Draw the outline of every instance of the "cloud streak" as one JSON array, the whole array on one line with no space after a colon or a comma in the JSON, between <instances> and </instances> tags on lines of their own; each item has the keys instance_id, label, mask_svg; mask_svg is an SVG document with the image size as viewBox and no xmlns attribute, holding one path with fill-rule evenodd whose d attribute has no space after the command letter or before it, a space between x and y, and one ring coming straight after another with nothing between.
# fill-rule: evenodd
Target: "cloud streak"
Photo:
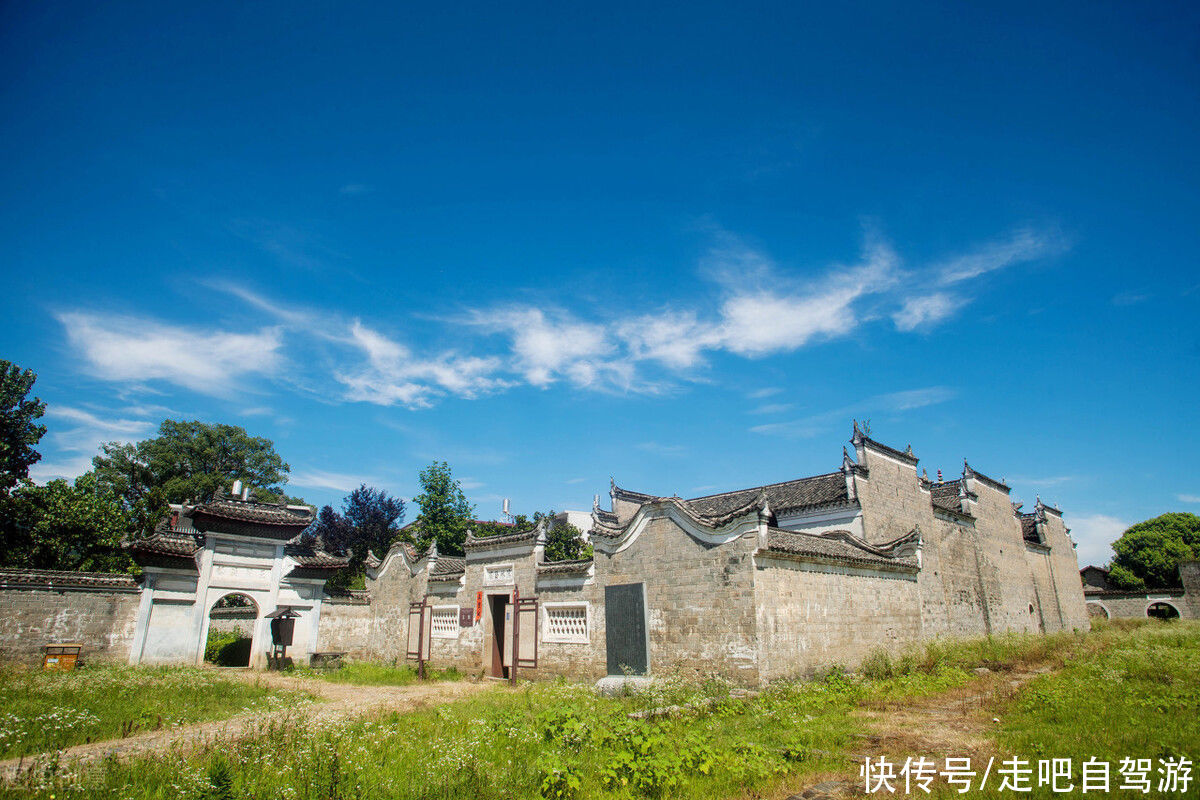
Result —
<instances>
[{"instance_id":1,"label":"cloud streak","mask_svg":"<svg viewBox=\"0 0 1200 800\"><path fill-rule=\"evenodd\" d=\"M844 424L847 418L869 416L882 413L901 413L947 402L956 396L955 389L943 386L933 386L875 396L854 404L832 410L787 421L752 426L749 432L786 438L808 438L819 435Z\"/></svg>"},{"instance_id":2,"label":"cloud streak","mask_svg":"<svg viewBox=\"0 0 1200 800\"><path fill-rule=\"evenodd\" d=\"M281 363L279 352L283 334L276 326L245 333L177 326L137 317L70 312L57 315L70 343L94 376L114 382L141 382L161 380L204 394L229 396L245 376L273 374Z\"/></svg>"},{"instance_id":3,"label":"cloud streak","mask_svg":"<svg viewBox=\"0 0 1200 800\"><path fill-rule=\"evenodd\" d=\"M700 262L700 296L678 299L669 307L633 309L602 318L589 318L567 308L516 303L463 309L439 322L472 336L458 349L416 347L395 332L358 318L289 305L236 284L208 284L269 316L273 325L245 330L182 326L153 319L76 311L59 314L68 340L91 374L108 381L133 385L161 381L206 394L230 397L253 378L299 384L322 399L421 409L450 397L472 399L522 386L544 389L562 383L582 391L657 394L686 382L702 382L711 357L719 355L758 360L846 337L883 316L900 332L922 331L950 318L971 300L964 290L989 273L1055 252L1064 246L1056 236L1023 228L1010 236L924 268L906 267L896 250L879 236L868 236L857 260L801 274L726 232L717 234L717 243ZM308 370L284 370L285 363L306 364ZM913 284L928 287L923 293L907 293ZM765 406L763 413L787 410Z\"/></svg>"}]
</instances>

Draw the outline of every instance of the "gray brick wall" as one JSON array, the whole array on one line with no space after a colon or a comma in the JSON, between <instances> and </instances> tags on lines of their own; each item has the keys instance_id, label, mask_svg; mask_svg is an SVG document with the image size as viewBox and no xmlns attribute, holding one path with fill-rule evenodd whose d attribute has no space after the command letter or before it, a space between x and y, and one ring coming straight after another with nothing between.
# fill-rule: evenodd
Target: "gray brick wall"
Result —
<instances>
[{"instance_id":1,"label":"gray brick wall","mask_svg":"<svg viewBox=\"0 0 1200 800\"><path fill-rule=\"evenodd\" d=\"M82 658L100 661L125 661L128 657L136 625L140 594L135 592L84 591L68 589L54 590L4 589L0 592L0 660L34 664L40 663L43 645L56 642L77 642L83 644Z\"/></svg>"}]
</instances>

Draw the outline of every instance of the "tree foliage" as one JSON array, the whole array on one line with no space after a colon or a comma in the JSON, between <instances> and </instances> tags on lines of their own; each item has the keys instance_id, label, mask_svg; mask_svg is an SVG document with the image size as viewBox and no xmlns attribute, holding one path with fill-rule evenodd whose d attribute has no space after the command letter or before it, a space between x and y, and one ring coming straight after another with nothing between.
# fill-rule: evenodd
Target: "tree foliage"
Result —
<instances>
[{"instance_id":1,"label":"tree foliage","mask_svg":"<svg viewBox=\"0 0 1200 800\"><path fill-rule=\"evenodd\" d=\"M36 422L44 414L45 404L37 398L28 399L28 395L36 380L36 374L5 360L0 360L0 492L7 493L27 478L29 468L42 457L34 448L46 432L45 426Z\"/></svg>"},{"instance_id":2,"label":"tree foliage","mask_svg":"<svg viewBox=\"0 0 1200 800\"><path fill-rule=\"evenodd\" d=\"M322 508L312 526L306 531L306 535L317 540L323 548L333 553L349 556L349 566L336 574L326 585L333 591L346 589L360 583L368 553L372 552L382 558L399 535L399 528L405 516L405 504L402 499L391 497L386 491L369 487L363 484L344 499L341 514L328 505Z\"/></svg>"},{"instance_id":3,"label":"tree foliage","mask_svg":"<svg viewBox=\"0 0 1200 800\"><path fill-rule=\"evenodd\" d=\"M1112 546L1117 555L1112 564L1108 580L1119 588L1140 588L1155 589L1179 586L1178 566L1181 561L1200 558L1200 515L1176 512L1164 514L1131 526Z\"/></svg>"},{"instance_id":4,"label":"tree foliage","mask_svg":"<svg viewBox=\"0 0 1200 800\"><path fill-rule=\"evenodd\" d=\"M524 515L516 515L511 524L495 522L476 522L472 532L478 536L492 536L521 531L526 531L542 523L546 525L547 539L543 556L545 562L554 561L575 560L592 557L592 546L584 541L583 534L578 528L559 516L553 509L547 512L534 512L532 519Z\"/></svg>"},{"instance_id":5,"label":"tree foliage","mask_svg":"<svg viewBox=\"0 0 1200 800\"><path fill-rule=\"evenodd\" d=\"M541 516L547 521L547 538L543 557L545 562L585 559L592 557L592 546L584 540L582 532L564 519L559 519L552 509L548 514ZM539 518L539 514L535 514L535 519Z\"/></svg>"},{"instance_id":6,"label":"tree foliage","mask_svg":"<svg viewBox=\"0 0 1200 800\"><path fill-rule=\"evenodd\" d=\"M458 480L454 478L449 463L435 461L418 475L423 492L414 499L421 511L417 519L415 543L421 549L436 541L439 553L445 555L463 555L466 532L473 519L474 507L467 499Z\"/></svg>"},{"instance_id":7,"label":"tree foliage","mask_svg":"<svg viewBox=\"0 0 1200 800\"><path fill-rule=\"evenodd\" d=\"M243 427L194 421L165 420L160 426L156 437L139 442L135 445L112 443L105 444L93 463L98 479L126 499L135 499L152 487L160 487L168 502L175 503L208 498L218 490L227 490L234 480L241 480L264 501L280 496L290 468L277 453L270 438L250 436Z\"/></svg>"},{"instance_id":8,"label":"tree foliage","mask_svg":"<svg viewBox=\"0 0 1200 800\"><path fill-rule=\"evenodd\" d=\"M42 486L26 483L5 500L5 521L0 560L5 566L38 569L98 571L131 571L136 569L132 560L122 548L122 540L136 522L112 492L99 486L94 476L88 473L71 483L61 479L53 480Z\"/></svg>"}]
</instances>

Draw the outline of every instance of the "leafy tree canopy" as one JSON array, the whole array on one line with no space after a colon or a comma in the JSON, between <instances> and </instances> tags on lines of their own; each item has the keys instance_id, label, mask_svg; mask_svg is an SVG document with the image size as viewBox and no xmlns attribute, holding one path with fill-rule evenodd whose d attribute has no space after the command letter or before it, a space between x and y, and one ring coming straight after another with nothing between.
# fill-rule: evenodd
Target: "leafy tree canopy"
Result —
<instances>
[{"instance_id":1,"label":"leafy tree canopy","mask_svg":"<svg viewBox=\"0 0 1200 800\"><path fill-rule=\"evenodd\" d=\"M93 459L93 471L100 486L116 495L126 509L152 509L159 513L145 513L154 518L164 510L165 504L207 499L219 490L228 491L234 480L241 480L259 500L267 502L303 502L284 494L283 487L290 468L275 451L274 444L267 438L250 436L245 429L237 426L189 421L164 420L156 437L133 444L109 443L102 445L100 454Z\"/></svg>"},{"instance_id":2,"label":"leafy tree canopy","mask_svg":"<svg viewBox=\"0 0 1200 800\"><path fill-rule=\"evenodd\" d=\"M547 540L543 557L545 561L558 561L588 558L592 557L592 546L584 541L582 532L575 526L560 518L554 510L546 512L534 512L532 519L524 515L516 515L511 524L492 522L476 522L472 532L478 536L502 535L506 533L529 530L544 521L547 526Z\"/></svg>"},{"instance_id":3,"label":"leafy tree canopy","mask_svg":"<svg viewBox=\"0 0 1200 800\"><path fill-rule=\"evenodd\" d=\"M562 519L558 518L552 509L545 515L535 513L535 520L545 519L548 526L546 543L543 557L546 562L583 559L592 557L592 545L584 541L582 533L577 527Z\"/></svg>"},{"instance_id":4,"label":"leafy tree canopy","mask_svg":"<svg viewBox=\"0 0 1200 800\"><path fill-rule=\"evenodd\" d=\"M37 398L29 399L28 395L36 380L36 374L5 360L0 360L0 492L9 492L20 482L27 478L29 468L42 457L34 448L46 432L45 426L36 422L44 414L45 404Z\"/></svg>"},{"instance_id":5,"label":"leafy tree canopy","mask_svg":"<svg viewBox=\"0 0 1200 800\"><path fill-rule=\"evenodd\" d=\"M467 499L458 480L454 479L449 463L435 461L418 475L423 492L414 499L421 511L417 519L415 544L420 548L425 548L431 542L436 541L439 553L445 555L463 555L466 532L473 519L474 507Z\"/></svg>"},{"instance_id":6,"label":"leafy tree canopy","mask_svg":"<svg viewBox=\"0 0 1200 800\"><path fill-rule=\"evenodd\" d=\"M3 500L5 524L0 529L4 541L0 551L0 562L11 567L42 569L96 571L136 571L136 566L121 546L122 539L135 525L134 519L112 492L99 486L94 475L87 474L70 483L60 479L51 481L44 486L25 484Z\"/></svg>"},{"instance_id":7,"label":"leafy tree canopy","mask_svg":"<svg viewBox=\"0 0 1200 800\"><path fill-rule=\"evenodd\" d=\"M369 487L363 484L344 499L341 514L328 505L322 508L312 526L306 531L306 535L317 539L322 547L330 552L349 556L349 567L339 571L326 586L334 591L361 586L365 560L370 551L382 558L399 535L399 527L405 516L405 504L402 499L391 497L386 491Z\"/></svg>"},{"instance_id":8,"label":"leafy tree canopy","mask_svg":"<svg viewBox=\"0 0 1200 800\"><path fill-rule=\"evenodd\" d=\"M1117 555L1110 568L1109 581L1119 588L1143 588L1154 589L1179 586L1178 566L1181 561L1200 558L1200 516L1189 513L1168 513L1129 527L1112 546Z\"/></svg>"}]
</instances>

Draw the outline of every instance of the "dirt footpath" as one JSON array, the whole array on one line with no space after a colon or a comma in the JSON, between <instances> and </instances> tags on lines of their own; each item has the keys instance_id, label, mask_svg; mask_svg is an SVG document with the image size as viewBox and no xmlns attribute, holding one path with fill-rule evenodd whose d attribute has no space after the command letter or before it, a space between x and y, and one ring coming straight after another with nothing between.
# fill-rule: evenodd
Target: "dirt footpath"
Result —
<instances>
[{"instance_id":1,"label":"dirt footpath","mask_svg":"<svg viewBox=\"0 0 1200 800\"><path fill-rule=\"evenodd\" d=\"M377 712L406 712L458 700L489 689L504 691L493 682L458 681L404 686L370 686L334 683L318 679L299 678L276 673L228 671L227 675L272 688L306 692L319 698L318 702L302 704L294 708L238 715L227 719L200 723L183 727L144 732L120 739L113 739L75 746L60 752L60 763L74 762L85 764L112 755L122 757L180 747L200 747L206 744L234 740L254 731L264 722L300 718L311 721L328 721L358 717ZM11 780L24 770L36 765L45 755L0 761L0 779Z\"/></svg>"},{"instance_id":2,"label":"dirt footpath","mask_svg":"<svg viewBox=\"0 0 1200 800\"><path fill-rule=\"evenodd\" d=\"M1051 671L1047 666L1031 671L999 672L988 673L962 687L927 697L885 703L867 704L854 713L867 721L872 733L862 735L858 752L847 753L847 771L841 774L832 773L806 777L804 782L786 788L778 795L789 800L834 800L864 795L863 781L858 772L866 756L874 758L884 755L901 764L907 756L923 756L940 762L946 757L971 757L973 761L996 755L994 733L1000 722L994 716L994 710L1013 697L1022 685L1037 675Z\"/></svg>"}]
</instances>

